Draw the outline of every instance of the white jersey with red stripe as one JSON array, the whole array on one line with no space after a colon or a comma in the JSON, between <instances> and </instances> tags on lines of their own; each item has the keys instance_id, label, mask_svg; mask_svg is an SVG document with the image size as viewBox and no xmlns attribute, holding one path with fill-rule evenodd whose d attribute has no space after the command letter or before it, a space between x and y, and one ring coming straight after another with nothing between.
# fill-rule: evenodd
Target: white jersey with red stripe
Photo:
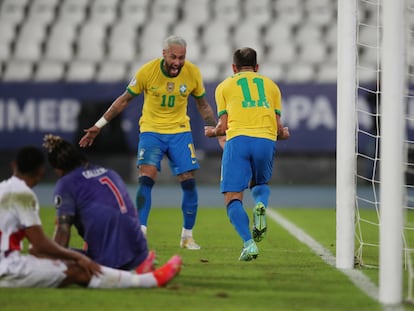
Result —
<instances>
[{"instance_id":1,"label":"white jersey with red stripe","mask_svg":"<svg viewBox=\"0 0 414 311\"><path fill-rule=\"evenodd\" d=\"M26 183L22 180L14 176L0 183L0 287L58 287L66 277L67 266L63 261L36 257L31 255L26 255L21 253L22 241L25 236L25 228L37 225L41 225L41 221L39 217L39 204L36 195Z\"/></svg>"},{"instance_id":2,"label":"white jersey with red stripe","mask_svg":"<svg viewBox=\"0 0 414 311\"><path fill-rule=\"evenodd\" d=\"M24 181L14 176L0 183L0 254L15 251L20 251L24 234L24 229L34 225L41 225L41 221L39 217L39 204L36 196L32 189L28 187Z\"/></svg>"}]
</instances>

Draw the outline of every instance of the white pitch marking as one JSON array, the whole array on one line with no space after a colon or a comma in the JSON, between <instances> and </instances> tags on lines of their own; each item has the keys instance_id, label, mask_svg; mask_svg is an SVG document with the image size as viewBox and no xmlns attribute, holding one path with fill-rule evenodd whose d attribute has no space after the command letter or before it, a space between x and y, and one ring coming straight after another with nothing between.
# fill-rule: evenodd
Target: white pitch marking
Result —
<instances>
[{"instance_id":1,"label":"white pitch marking","mask_svg":"<svg viewBox=\"0 0 414 311\"><path fill-rule=\"evenodd\" d=\"M280 225L298 240L309 247L312 251L318 255L328 264L332 266L336 267L336 262L335 258L330 251L325 248L305 232L301 229L289 221L277 212L271 209L267 209L266 214L277 223ZM360 271L355 269L337 269L344 274L360 289L370 297L378 302L379 297L378 294L378 287L364 274Z\"/></svg>"}]
</instances>

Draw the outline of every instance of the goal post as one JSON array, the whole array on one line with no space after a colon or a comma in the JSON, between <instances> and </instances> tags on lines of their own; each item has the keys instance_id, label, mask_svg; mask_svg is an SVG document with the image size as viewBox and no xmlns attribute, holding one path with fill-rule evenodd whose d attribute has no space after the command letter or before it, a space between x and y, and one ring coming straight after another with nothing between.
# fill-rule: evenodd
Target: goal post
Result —
<instances>
[{"instance_id":1,"label":"goal post","mask_svg":"<svg viewBox=\"0 0 414 311\"><path fill-rule=\"evenodd\" d=\"M356 99L357 95L356 84L356 24L357 0L338 0L338 40L337 55L338 59L337 66L337 131L336 164L336 267L342 269L352 269L354 265L355 233L355 206L356 184L355 180L356 162L355 150L356 144L355 136L356 134Z\"/></svg>"},{"instance_id":2,"label":"goal post","mask_svg":"<svg viewBox=\"0 0 414 311\"><path fill-rule=\"evenodd\" d=\"M383 1L382 16L383 28L381 68L381 124L386 125L380 128L381 139L380 152L381 156L380 167L380 245L379 268L379 300L385 304L398 304L402 302L403 248L404 179L404 169L405 109L404 91L405 87L405 0L395 0L393 1Z\"/></svg>"},{"instance_id":3,"label":"goal post","mask_svg":"<svg viewBox=\"0 0 414 311\"><path fill-rule=\"evenodd\" d=\"M407 98L413 98L412 93L406 94L407 63L406 52L407 29L406 24L407 5L405 0L338 0L338 39L337 50L338 56L337 95L336 202L336 267L340 269L350 269L354 268L356 228L356 219L361 232L361 220L359 207L365 208L361 202L374 207L378 217L377 223L364 219L365 224L377 226L378 242L360 240L361 246L380 247L376 256L379 272L379 302L388 305L396 305L403 302L403 263L408 251L414 253L413 247L406 245L405 232L405 209L410 206L406 191L405 172L407 163L406 154L406 143L413 145L414 141L406 139L407 129L406 123L407 117ZM368 137L375 140L376 146L375 155L364 157L375 164L379 162L379 180L376 170L368 179L357 171L358 157L364 156L360 150L362 139ZM360 114L370 118L380 118L380 131L372 134L361 128ZM375 113L361 107L365 101L357 96L362 89L376 95ZM368 70L375 73L375 77L369 76L369 79L376 79L379 90L366 89L364 83L375 81L361 79L362 70ZM372 198L359 194L361 189L357 179L363 184L369 181L374 194ZM364 22L364 6L376 7L369 12L370 21ZM411 292L413 279L412 266L409 262L409 290ZM365 66L367 61L376 65L374 69ZM374 29L375 35L367 34L366 29ZM363 48L365 53L362 59L360 52ZM375 192L379 186L379 199ZM374 56L366 51L376 51ZM408 228L414 232L412 223ZM369 266L360 261L363 267ZM414 12L409 5L408 9Z\"/></svg>"}]
</instances>

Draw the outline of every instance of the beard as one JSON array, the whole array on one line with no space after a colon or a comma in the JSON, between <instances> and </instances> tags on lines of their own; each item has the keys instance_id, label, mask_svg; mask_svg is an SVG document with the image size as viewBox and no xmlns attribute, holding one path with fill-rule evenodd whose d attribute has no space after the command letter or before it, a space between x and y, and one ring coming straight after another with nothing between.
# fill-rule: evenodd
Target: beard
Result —
<instances>
[{"instance_id":1,"label":"beard","mask_svg":"<svg viewBox=\"0 0 414 311\"><path fill-rule=\"evenodd\" d=\"M166 61L165 63L165 68L166 72L170 77L174 77L178 76L183 66L183 65L176 66L171 64L168 64Z\"/></svg>"}]
</instances>

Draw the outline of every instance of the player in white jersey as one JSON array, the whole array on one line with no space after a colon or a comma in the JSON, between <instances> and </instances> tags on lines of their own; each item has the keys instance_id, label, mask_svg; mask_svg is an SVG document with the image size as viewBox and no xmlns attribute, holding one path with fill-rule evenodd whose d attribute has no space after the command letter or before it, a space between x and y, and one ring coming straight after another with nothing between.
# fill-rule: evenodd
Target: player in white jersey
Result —
<instances>
[{"instance_id":1,"label":"player in white jersey","mask_svg":"<svg viewBox=\"0 0 414 311\"><path fill-rule=\"evenodd\" d=\"M123 271L101 266L79 252L73 251L60 246L46 236L42 228L39 216L39 206L37 198L32 189L40 180L44 173L44 155L40 149L33 147L25 147L18 151L16 159L13 163L13 176L0 183L0 287L61 287L73 284L96 288L151 287L163 286L177 275L181 267L181 260L180 256L174 256L163 266L153 272L138 275L127 271ZM31 254L22 254L22 240L26 237L31 244Z\"/></svg>"}]
</instances>

